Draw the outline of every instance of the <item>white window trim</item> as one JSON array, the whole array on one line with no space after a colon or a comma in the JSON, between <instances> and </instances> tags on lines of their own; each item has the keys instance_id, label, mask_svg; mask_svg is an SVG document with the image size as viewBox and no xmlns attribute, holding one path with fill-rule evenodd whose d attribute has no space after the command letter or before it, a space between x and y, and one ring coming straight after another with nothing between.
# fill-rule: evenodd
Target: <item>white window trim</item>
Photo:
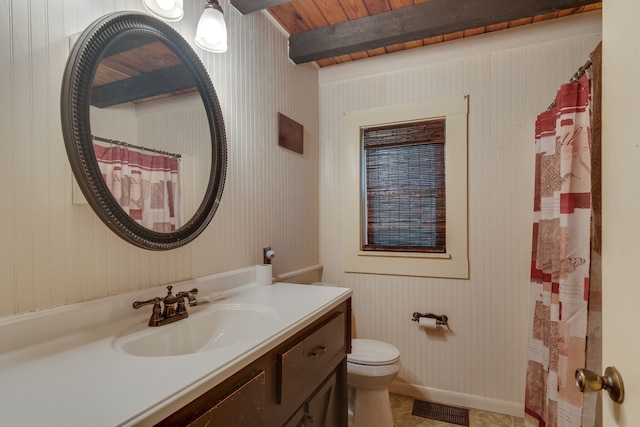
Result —
<instances>
[{"instance_id":1,"label":"white window trim","mask_svg":"<svg viewBox=\"0 0 640 427\"><path fill-rule=\"evenodd\" d=\"M414 103L381 107L345 113L342 174L343 188L342 194L343 218L342 226L344 258L344 270L349 272L411 276L456 278L469 279L468 246L467 122L468 108L468 96L457 96ZM361 251L361 157L361 128L439 118L446 118L445 165L446 205L446 254L441 254L365 251Z\"/></svg>"}]
</instances>

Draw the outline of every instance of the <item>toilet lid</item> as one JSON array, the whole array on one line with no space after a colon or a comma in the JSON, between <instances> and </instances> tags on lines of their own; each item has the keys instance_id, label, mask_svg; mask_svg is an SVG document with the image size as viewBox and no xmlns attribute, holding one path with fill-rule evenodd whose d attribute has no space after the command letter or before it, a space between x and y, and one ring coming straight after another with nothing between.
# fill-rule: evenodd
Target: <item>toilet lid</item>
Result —
<instances>
[{"instance_id":1,"label":"toilet lid","mask_svg":"<svg viewBox=\"0 0 640 427\"><path fill-rule=\"evenodd\" d=\"M350 362L365 365L385 365L393 363L399 359L400 353L396 347L390 344L376 340L364 339L352 339L352 351L347 357L348 362Z\"/></svg>"}]
</instances>

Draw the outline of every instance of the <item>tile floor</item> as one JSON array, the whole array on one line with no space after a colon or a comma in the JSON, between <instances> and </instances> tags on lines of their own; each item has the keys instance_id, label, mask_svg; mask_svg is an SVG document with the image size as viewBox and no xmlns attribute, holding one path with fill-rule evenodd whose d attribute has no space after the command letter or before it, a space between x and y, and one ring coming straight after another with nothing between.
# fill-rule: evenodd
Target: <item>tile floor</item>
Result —
<instances>
[{"instance_id":1,"label":"tile floor","mask_svg":"<svg viewBox=\"0 0 640 427\"><path fill-rule=\"evenodd\" d=\"M434 420L411 415L413 406L414 398L396 394L390 394L391 403L394 421L394 427L459 427L458 425ZM473 409L469 410L469 427L524 427L524 422L522 418Z\"/></svg>"}]
</instances>

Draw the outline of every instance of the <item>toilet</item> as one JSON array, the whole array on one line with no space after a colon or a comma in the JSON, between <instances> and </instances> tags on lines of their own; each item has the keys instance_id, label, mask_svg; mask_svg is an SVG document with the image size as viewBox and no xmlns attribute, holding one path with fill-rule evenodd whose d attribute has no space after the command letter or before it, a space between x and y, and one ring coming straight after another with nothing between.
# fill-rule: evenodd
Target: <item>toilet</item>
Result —
<instances>
[{"instance_id":1,"label":"toilet","mask_svg":"<svg viewBox=\"0 0 640 427\"><path fill-rule=\"evenodd\" d=\"M394 427L389 397L388 386L398 373L400 369L400 351L394 346L384 342L368 339L352 339L352 351L347 357L347 380L349 388L349 427Z\"/></svg>"}]
</instances>

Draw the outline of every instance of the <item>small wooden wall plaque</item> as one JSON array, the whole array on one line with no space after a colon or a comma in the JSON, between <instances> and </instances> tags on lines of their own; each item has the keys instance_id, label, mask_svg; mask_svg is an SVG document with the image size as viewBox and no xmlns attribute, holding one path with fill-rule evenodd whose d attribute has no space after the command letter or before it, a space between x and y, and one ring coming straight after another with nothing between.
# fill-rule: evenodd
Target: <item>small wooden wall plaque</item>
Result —
<instances>
[{"instance_id":1,"label":"small wooden wall plaque","mask_svg":"<svg viewBox=\"0 0 640 427\"><path fill-rule=\"evenodd\" d=\"M278 145L285 148L300 154L303 154L303 146L304 126L281 113L278 113Z\"/></svg>"}]
</instances>

